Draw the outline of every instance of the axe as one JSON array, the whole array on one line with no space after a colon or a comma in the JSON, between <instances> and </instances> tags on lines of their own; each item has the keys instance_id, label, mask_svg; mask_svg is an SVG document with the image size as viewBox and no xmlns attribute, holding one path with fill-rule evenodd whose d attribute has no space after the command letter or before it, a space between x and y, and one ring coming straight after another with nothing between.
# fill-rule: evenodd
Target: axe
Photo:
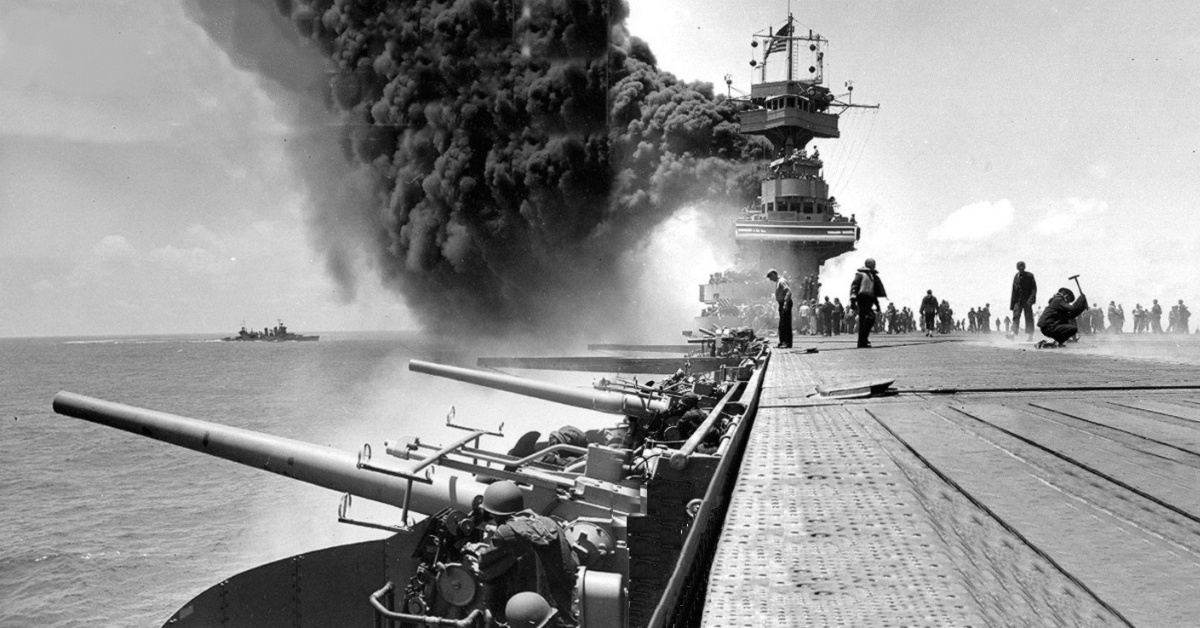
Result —
<instances>
[{"instance_id":1,"label":"axe","mask_svg":"<svg viewBox=\"0 0 1200 628\"><path fill-rule=\"evenodd\" d=\"M1079 274L1074 274L1067 279L1074 280L1077 286L1080 295L1084 294L1078 280Z\"/></svg>"}]
</instances>

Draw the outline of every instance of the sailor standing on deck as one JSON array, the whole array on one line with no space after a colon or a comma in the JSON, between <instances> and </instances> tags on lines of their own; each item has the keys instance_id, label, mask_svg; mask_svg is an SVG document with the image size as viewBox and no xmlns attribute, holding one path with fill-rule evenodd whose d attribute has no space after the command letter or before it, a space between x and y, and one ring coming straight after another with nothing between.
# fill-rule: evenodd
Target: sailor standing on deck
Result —
<instances>
[{"instance_id":1,"label":"sailor standing on deck","mask_svg":"<svg viewBox=\"0 0 1200 628\"><path fill-rule=\"evenodd\" d=\"M818 330L825 336L832 336L832 324L834 307L827 295L824 302L818 306Z\"/></svg>"},{"instance_id":2,"label":"sailor standing on deck","mask_svg":"<svg viewBox=\"0 0 1200 628\"><path fill-rule=\"evenodd\" d=\"M1109 326L1112 333L1117 334L1123 333L1123 318L1118 310L1118 307L1115 303L1115 301L1111 301L1107 311Z\"/></svg>"},{"instance_id":3,"label":"sailor standing on deck","mask_svg":"<svg viewBox=\"0 0 1200 628\"><path fill-rule=\"evenodd\" d=\"M776 282L775 295L779 310L779 326L778 331L779 337L778 348L792 348L792 311L793 305L792 294L788 282L778 274L775 269L770 269L766 276L770 280Z\"/></svg>"},{"instance_id":4,"label":"sailor standing on deck","mask_svg":"<svg viewBox=\"0 0 1200 628\"><path fill-rule=\"evenodd\" d=\"M1020 323L1022 312L1025 317L1025 328L1029 341L1033 340L1034 317L1032 307L1036 302L1037 290L1036 281L1033 274L1025 271L1025 263L1021 260L1016 266L1018 271L1014 277L1010 302L1010 309L1013 313L1012 318L1012 334L1014 338L1020 331Z\"/></svg>"},{"instance_id":5,"label":"sailor standing on deck","mask_svg":"<svg viewBox=\"0 0 1200 628\"><path fill-rule=\"evenodd\" d=\"M870 348L869 335L876 322L876 316L879 311L879 298L886 298L887 294L875 268L876 264L874 259L867 259L863 268L858 269L850 289L850 297L853 309L858 311L858 348Z\"/></svg>"},{"instance_id":6,"label":"sailor standing on deck","mask_svg":"<svg viewBox=\"0 0 1200 628\"><path fill-rule=\"evenodd\" d=\"M921 302L920 311L924 324L925 336L932 338L935 326L934 320L938 307L938 301L932 294L931 288Z\"/></svg>"}]
</instances>

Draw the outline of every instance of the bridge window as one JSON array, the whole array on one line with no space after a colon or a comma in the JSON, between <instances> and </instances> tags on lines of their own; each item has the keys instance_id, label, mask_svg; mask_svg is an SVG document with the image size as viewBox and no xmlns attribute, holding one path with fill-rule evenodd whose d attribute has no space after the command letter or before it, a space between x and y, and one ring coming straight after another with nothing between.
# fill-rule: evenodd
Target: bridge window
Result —
<instances>
[{"instance_id":1,"label":"bridge window","mask_svg":"<svg viewBox=\"0 0 1200 628\"><path fill-rule=\"evenodd\" d=\"M814 211L814 206L812 202L804 202L804 209L803 213L808 214L812 214Z\"/></svg>"},{"instance_id":2,"label":"bridge window","mask_svg":"<svg viewBox=\"0 0 1200 628\"><path fill-rule=\"evenodd\" d=\"M768 202L767 205L767 210L768 212L772 212L774 211L775 203L773 202Z\"/></svg>"}]
</instances>

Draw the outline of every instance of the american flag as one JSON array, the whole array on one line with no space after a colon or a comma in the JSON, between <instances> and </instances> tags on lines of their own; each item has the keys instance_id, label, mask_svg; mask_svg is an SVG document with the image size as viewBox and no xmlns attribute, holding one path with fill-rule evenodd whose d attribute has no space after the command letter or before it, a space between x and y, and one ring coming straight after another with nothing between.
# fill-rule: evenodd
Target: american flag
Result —
<instances>
[{"instance_id":1,"label":"american flag","mask_svg":"<svg viewBox=\"0 0 1200 628\"><path fill-rule=\"evenodd\" d=\"M764 55L764 61L772 52L781 52L787 50L788 38L792 35L793 25L790 20L780 31L773 36L769 45Z\"/></svg>"}]
</instances>

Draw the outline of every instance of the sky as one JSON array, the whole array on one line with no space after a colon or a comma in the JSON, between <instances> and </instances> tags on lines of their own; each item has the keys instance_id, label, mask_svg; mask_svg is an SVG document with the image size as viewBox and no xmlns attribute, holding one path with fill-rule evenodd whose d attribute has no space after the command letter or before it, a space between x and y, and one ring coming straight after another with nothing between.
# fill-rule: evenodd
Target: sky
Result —
<instances>
[{"instance_id":1,"label":"sky","mask_svg":"<svg viewBox=\"0 0 1200 628\"><path fill-rule=\"evenodd\" d=\"M853 80L853 102L881 106L846 112L838 140L818 140L832 192L864 228L858 250L826 263L822 279L830 295L846 293L854 268L873 256L894 302L915 308L928 288L958 311L990 302L993 313L1005 307L1016 261L1023 260L1038 278L1043 300L1075 273L1092 301L1150 304L1200 301L1200 287L1187 275L1200 249L1200 154L1200 7L1187 1L1154 4L1029 1L970 3L900 0L881 2L816 1L790 3L801 25L827 37L826 83L841 95ZM10 0L0 5L0 336L232 333L243 323L260 328L281 319L296 331L409 329L416 325L401 296L383 288L368 269L352 295L330 278L304 218L302 169L289 162L287 144L311 136L292 113L297 104L228 57L176 2L147 0ZM648 42L663 70L736 94L750 91L751 34L785 22L787 0L739 4L713 0L631 0L630 31ZM685 211L651 240L640 301L665 328L685 329L700 309L696 286L732 262L730 243L711 243Z\"/></svg>"}]
</instances>

